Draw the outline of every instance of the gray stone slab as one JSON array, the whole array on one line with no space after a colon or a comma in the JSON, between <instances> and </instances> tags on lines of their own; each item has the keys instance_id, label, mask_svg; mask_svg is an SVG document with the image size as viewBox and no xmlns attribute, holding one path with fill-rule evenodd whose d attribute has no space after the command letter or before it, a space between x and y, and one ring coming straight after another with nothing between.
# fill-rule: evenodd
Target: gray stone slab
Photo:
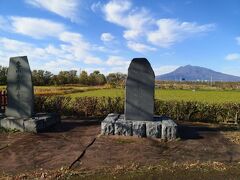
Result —
<instances>
[{"instance_id":1,"label":"gray stone slab","mask_svg":"<svg viewBox=\"0 0 240 180\"><path fill-rule=\"evenodd\" d=\"M148 121L150 122L146 122L146 136L148 137L157 138L161 138L162 128L162 122L160 121L150 121L152 122Z\"/></svg>"},{"instance_id":2,"label":"gray stone slab","mask_svg":"<svg viewBox=\"0 0 240 180\"><path fill-rule=\"evenodd\" d=\"M146 122L142 121L132 121L132 132L133 136L142 137L146 137Z\"/></svg>"},{"instance_id":3,"label":"gray stone slab","mask_svg":"<svg viewBox=\"0 0 240 180\"><path fill-rule=\"evenodd\" d=\"M7 117L3 119L0 119L0 126L6 128L4 129L18 130L22 132L32 132L37 133L43 131L44 131L61 122L60 117L55 114L46 114L38 115L37 113L38 117L28 118L18 118L18 119L11 117Z\"/></svg>"},{"instance_id":4,"label":"gray stone slab","mask_svg":"<svg viewBox=\"0 0 240 180\"><path fill-rule=\"evenodd\" d=\"M114 135L115 127L115 121L118 119L119 115L120 114L116 114L112 113L113 114L110 114L102 121L101 126L101 134L106 135Z\"/></svg>"},{"instance_id":5,"label":"gray stone slab","mask_svg":"<svg viewBox=\"0 0 240 180\"><path fill-rule=\"evenodd\" d=\"M156 138L160 138L166 140L173 140L177 138L177 124L172 120L166 117L162 116L154 116L154 120L152 121L135 121L125 120L124 115L117 115L111 114L101 122L101 133L104 135L117 135L132 136L143 137Z\"/></svg>"},{"instance_id":6,"label":"gray stone slab","mask_svg":"<svg viewBox=\"0 0 240 180\"><path fill-rule=\"evenodd\" d=\"M34 98L33 91L32 76L27 57L25 56L21 56L23 57L14 57L10 58L10 60L7 77L7 90L8 94L7 98L8 102L5 115L9 117L22 118L28 118L32 117L33 113L33 102Z\"/></svg>"},{"instance_id":7,"label":"gray stone slab","mask_svg":"<svg viewBox=\"0 0 240 180\"><path fill-rule=\"evenodd\" d=\"M125 119L128 120L149 121L153 121L154 99L155 75L153 70L147 59L143 58L134 58L131 62L131 63L128 69L128 74L126 84L125 110Z\"/></svg>"},{"instance_id":8,"label":"gray stone slab","mask_svg":"<svg viewBox=\"0 0 240 180\"><path fill-rule=\"evenodd\" d=\"M132 123L131 121L121 120L117 120L115 123L115 127L114 131L115 130L114 134L116 135L131 136L132 136Z\"/></svg>"},{"instance_id":9,"label":"gray stone slab","mask_svg":"<svg viewBox=\"0 0 240 180\"><path fill-rule=\"evenodd\" d=\"M162 122L162 139L170 140L175 139L176 139L177 135L177 125L173 120L169 119L163 119Z\"/></svg>"},{"instance_id":10,"label":"gray stone slab","mask_svg":"<svg viewBox=\"0 0 240 180\"><path fill-rule=\"evenodd\" d=\"M0 120L0 126L6 129L17 130L22 131L20 132L24 132L25 129L24 122L25 119L17 119L13 118L9 117L11 118L5 118Z\"/></svg>"}]
</instances>

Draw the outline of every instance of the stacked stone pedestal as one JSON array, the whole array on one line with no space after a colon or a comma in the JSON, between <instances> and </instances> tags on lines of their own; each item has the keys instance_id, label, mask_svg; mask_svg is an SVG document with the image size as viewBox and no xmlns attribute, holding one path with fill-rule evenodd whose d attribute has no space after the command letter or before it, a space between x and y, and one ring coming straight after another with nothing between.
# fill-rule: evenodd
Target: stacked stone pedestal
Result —
<instances>
[{"instance_id":1,"label":"stacked stone pedestal","mask_svg":"<svg viewBox=\"0 0 240 180\"><path fill-rule=\"evenodd\" d=\"M157 138L167 140L173 140L177 138L177 124L172 120L168 118L159 116L155 116L153 120L151 121L142 121L130 120L126 120L124 115L116 114L110 114L102 121L101 126L101 133L104 135L114 135L133 136L140 137Z\"/></svg>"},{"instance_id":2,"label":"stacked stone pedestal","mask_svg":"<svg viewBox=\"0 0 240 180\"><path fill-rule=\"evenodd\" d=\"M22 132L32 132L36 133L41 132L47 130L52 127L60 123L61 121L60 116L56 114L52 113L39 113L34 116L35 117L28 118L24 118L6 117L2 117L2 120L0 117L0 127L2 127L6 129L18 130Z\"/></svg>"}]
</instances>

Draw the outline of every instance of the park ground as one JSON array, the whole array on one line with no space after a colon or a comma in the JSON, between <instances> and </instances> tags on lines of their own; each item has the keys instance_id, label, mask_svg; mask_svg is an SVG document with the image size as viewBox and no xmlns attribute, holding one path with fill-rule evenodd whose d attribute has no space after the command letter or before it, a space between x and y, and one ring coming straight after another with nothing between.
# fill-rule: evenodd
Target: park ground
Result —
<instances>
[{"instance_id":1,"label":"park ground","mask_svg":"<svg viewBox=\"0 0 240 180\"><path fill-rule=\"evenodd\" d=\"M222 125L192 122L178 122L180 126L180 137L175 141L167 142L143 138L115 136L99 136L100 132L100 123L102 119L90 119L84 120L65 118L60 125L51 131L37 134L14 132L6 132L0 129L0 179L31 179L35 178L58 179L165 179L238 179L240 176L240 132L228 127ZM195 101L211 103L215 103L240 102L240 90L208 89L155 89L155 98L166 101L176 100L177 101ZM124 88L94 87L68 86L56 87L43 87L35 87L35 95L60 95L69 96L73 98L90 96L91 97L100 97L104 96L113 97L124 97ZM69 170L69 166L84 152L84 149L94 140L96 141L87 149L85 154ZM6 87L0 86L0 90Z\"/></svg>"},{"instance_id":2,"label":"park ground","mask_svg":"<svg viewBox=\"0 0 240 180\"><path fill-rule=\"evenodd\" d=\"M160 140L143 138L116 136L100 136L100 123L102 119L94 119L80 120L67 118L62 120L62 124L48 132L36 134L16 132L4 132L0 133L0 179L31 179L35 178L58 179L95 179L238 179L240 176L240 132L228 128L220 125L204 123L178 122L179 126L179 137L176 141L166 142ZM67 168L82 155L82 157L69 169ZM82 154L89 143L90 145L86 150L85 154Z\"/></svg>"}]
</instances>

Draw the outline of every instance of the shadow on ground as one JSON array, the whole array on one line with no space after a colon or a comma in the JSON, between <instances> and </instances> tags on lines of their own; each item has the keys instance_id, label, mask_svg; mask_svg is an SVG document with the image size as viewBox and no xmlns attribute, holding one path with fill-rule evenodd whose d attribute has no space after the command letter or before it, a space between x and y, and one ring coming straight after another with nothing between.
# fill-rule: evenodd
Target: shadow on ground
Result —
<instances>
[{"instance_id":1,"label":"shadow on ground","mask_svg":"<svg viewBox=\"0 0 240 180\"><path fill-rule=\"evenodd\" d=\"M234 144L224 137L221 133L221 127L200 123L194 123L178 122L179 126L179 130L180 140L170 142L166 142L154 139L117 136L99 136L92 146L88 148L85 154L81 160L74 168L81 168L92 171L99 170L105 168L113 168L117 166L125 166L133 164L144 165L156 165L163 161L168 161L169 163L202 162L213 161L227 163L234 163L240 161L240 145ZM100 124L101 120L97 119L78 120L74 119L64 119L61 125L47 132L37 134L27 133L0 133L0 175L3 172L12 174L32 171L42 169L52 170L70 166L70 164L76 160L90 142L100 134ZM2 149L1 147L7 147Z\"/></svg>"}]
</instances>

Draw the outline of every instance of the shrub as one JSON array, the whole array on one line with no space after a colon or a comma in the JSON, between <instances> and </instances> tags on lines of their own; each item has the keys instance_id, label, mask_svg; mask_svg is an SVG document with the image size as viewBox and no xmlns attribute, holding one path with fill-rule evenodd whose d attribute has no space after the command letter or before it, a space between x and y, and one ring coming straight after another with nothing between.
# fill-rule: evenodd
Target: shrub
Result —
<instances>
[{"instance_id":1,"label":"shrub","mask_svg":"<svg viewBox=\"0 0 240 180\"><path fill-rule=\"evenodd\" d=\"M35 112L54 112L58 113L62 115L72 115L80 117L104 117L111 113L124 113L124 98L118 97L113 98L111 97L83 97L71 98L67 96L35 96ZM218 123L222 123L233 122L238 123L240 120L240 103L231 103L215 104L205 103L193 101L169 101L155 100L155 106L154 113L157 115L163 115L168 116L175 120L196 121L203 122Z\"/></svg>"}]
</instances>

